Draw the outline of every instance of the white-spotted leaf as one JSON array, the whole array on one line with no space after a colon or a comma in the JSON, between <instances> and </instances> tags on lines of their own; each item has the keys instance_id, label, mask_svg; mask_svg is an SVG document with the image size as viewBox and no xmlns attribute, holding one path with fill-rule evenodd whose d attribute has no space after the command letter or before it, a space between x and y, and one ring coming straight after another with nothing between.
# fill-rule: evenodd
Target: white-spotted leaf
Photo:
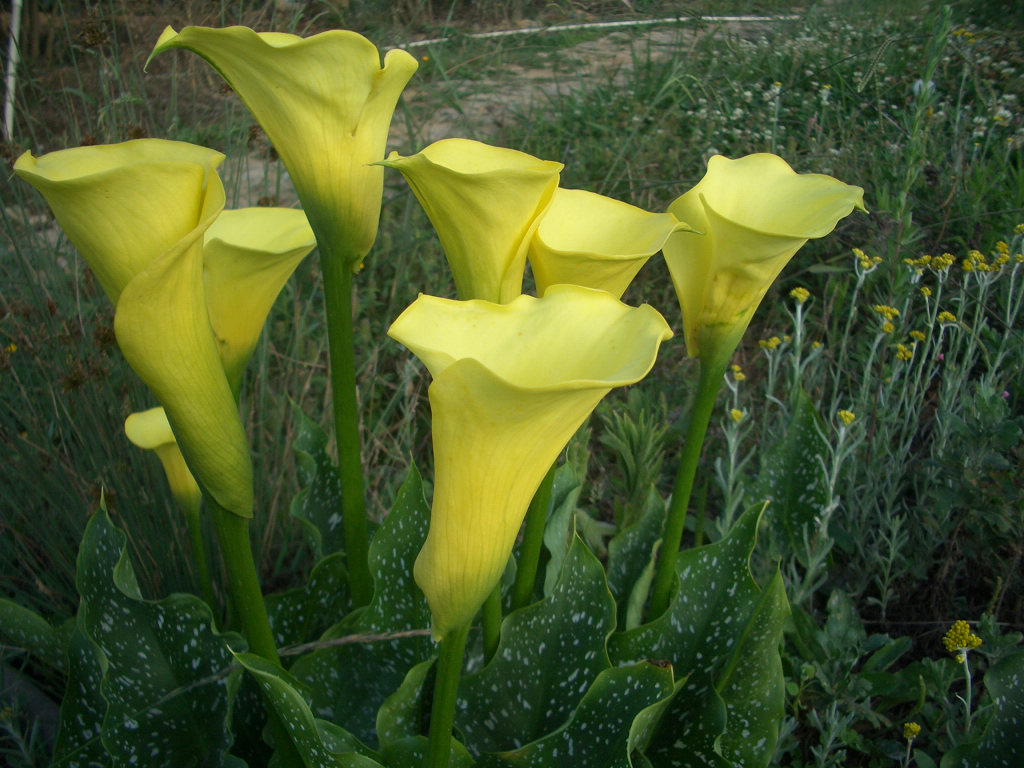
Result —
<instances>
[{"instance_id":1,"label":"white-spotted leaf","mask_svg":"<svg viewBox=\"0 0 1024 768\"><path fill-rule=\"evenodd\" d=\"M601 565L579 537L575 536L554 591L546 599L509 614L503 621L499 646L492 661L478 672L463 677L454 723L474 752L494 752L517 748L557 729L569 717L599 673L611 666L604 646L615 625L615 605L607 589Z\"/></svg>"}]
</instances>

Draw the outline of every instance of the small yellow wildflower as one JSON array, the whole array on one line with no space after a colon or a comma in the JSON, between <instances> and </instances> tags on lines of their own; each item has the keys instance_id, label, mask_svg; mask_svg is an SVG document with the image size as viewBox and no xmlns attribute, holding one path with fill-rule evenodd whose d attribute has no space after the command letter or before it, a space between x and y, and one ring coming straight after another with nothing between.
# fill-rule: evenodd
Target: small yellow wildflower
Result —
<instances>
[{"instance_id":1,"label":"small yellow wildflower","mask_svg":"<svg viewBox=\"0 0 1024 768\"><path fill-rule=\"evenodd\" d=\"M1010 247L1005 241L1001 240L996 242L995 248L996 252L1001 255L1009 255L1010 251Z\"/></svg>"},{"instance_id":2,"label":"small yellow wildflower","mask_svg":"<svg viewBox=\"0 0 1024 768\"><path fill-rule=\"evenodd\" d=\"M903 736L908 742L912 742L921 732L921 726L915 722L908 722L903 724Z\"/></svg>"},{"instance_id":3,"label":"small yellow wildflower","mask_svg":"<svg viewBox=\"0 0 1024 768\"><path fill-rule=\"evenodd\" d=\"M874 305L873 310L889 321L891 321L900 316L899 310L891 306L885 305Z\"/></svg>"},{"instance_id":4,"label":"small yellow wildflower","mask_svg":"<svg viewBox=\"0 0 1024 768\"><path fill-rule=\"evenodd\" d=\"M910 361L913 357L913 348L902 344L897 344L897 349L896 356L898 360L905 361Z\"/></svg>"},{"instance_id":5,"label":"small yellow wildflower","mask_svg":"<svg viewBox=\"0 0 1024 768\"><path fill-rule=\"evenodd\" d=\"M730 412L730 416L735 423L742 421L745 415L741 410L733 408Z\"/></svg>"},{"instance_id":6,"label":"small yellow wildflower","mask_svg":"<svg viewBox=\"0 0 1024 768\"><path fill-rule=\"evenodd\" d=\"M805 287L796 287L790 291L789 296L797 301L798 305L803 303L810 297L810 293Z\"/></svg>"},{"instance_id":7,"label":"small yellow wildflower","mask_svg":"<svg viewBox=\"0 0 1024 768\"><path fill-rule=\"evenodd\" d=\"M888 334L892 333L896 329L893 323L887 320L881 326L881 332Z\"/></svg>"},{"instance_id":8,"label":"small yellow wildflower","mask_svg":"<svg viewBox=\"0 0 1024 768\"><path fill-rule=\"evenodd\" d=\"M773 336L767 339L763 339L758 342L760 348L771 351L777 348L781 343L781 339L777 336Z\"/></svg>"},{"instance_id":9,"label":"small yellow wildflower","mask_svg":"<svg viewBox=\"0 0 1024 768\"><path fill-rule=\"evenodd\" d=\"M883 258L876 256L868 256L862 249L854 248L852 252L859 265L860 269L866 273L875 269L881 262Z\"/></svg>"},{"instance_id":10,"label":"small yellow wildflower","mask_svg":"<svg viewBox=\"0 0 1024 768\"><path fill-rule=\"evenodd\" d=\"M734 380L738 382L744 381L746 377L739 365L733 364L731 368Z\"/></svg>"},{"instance_id":11,"label":"small yellow wildflower","mask_svg":"<svg viewBox=\"0 0 1024 768\"><path fill-rule=\"evenodd\" d=\"M904 263L911 267L917 268L921 268L929 266L932 260L932 256L930 255L926 254L916 259L908 258L904 259Z\"/></svg>"},{"instance_id":12,"label":"small yellow wildflower","mask_svg":"<svg viewBox=\"0 0 1024 768\"><path fill-rule=\"evenodd\" d=\"M917 330L913 330L909 332L909 336L916 342L920 342L926 340L926 335L921 331Z\"/></svg>"},{"instance_id":13,"label":"small yellow wildflower","mask_svg":"<svg viewBox=\"0 0 1024 768\"><path fill-rule=\"evenodd\" d=\"M956 260L952 254L947 252L939 256L931 258L931 267L937 271L942 271L949 268Z\"/></svg>"},{"instance_id":14,"label":"small yellow wildflower","mask_svg":"<svg viewBox=\"0 0 1024 768\"><path fill-rule=\"evenodd\" d=\"M852 424L856 417L854 413L848 410L840 410L837 414L838 418L842 421L843 425L848 427Z\"/></svg>"},{"instance_id":15,"label":"small yellow wildflower","mask_svg":"<svg viewBox=\"0 0 1024 768\"><path fill-rule=\"evenodd\" d=\"M931 297L932 293L931 289L927 286L923 286L920 289L920 293L925 297Z\"/></svg>"},{"instance_id":16,"label":"small yellow wildflower","mask_svg":"<svg viewBox=\"0 0 1024 768\"><path fill-rule=\"evenodd\" d=\"M1019 235L1024 234L1024 223L1020 223L1016 225L1014 229L1014 233Z\"/></svg>"},{"instance_id":17,"label":"small yellow wildflower","mask_svg":"<svg viewBox=\"0 0 1024 768\"><path fill-rule=\"evenodd\" d=\"M956 315L948 311L943 311L938 314L937 318L938 322L945 324L949 324L956 323L957 321Z\"/></svg>"},{"instance_id":18,"label":"small yellow wildflower","mask_svg":"<svg viewBox=\"0 0 1024 768\"><path fill-rule=\"evenodd\" d=\"M823 344L819 341L813 341L811 345L812 350L813 349L819 349L822 345Z\"/></svg>"},{"instance_id":19,"label":"small yellow wildflower","mask_svg":"<svg viewBox=\"0 0 1024 768\"><path fill-rule=\"evenodd\" d=\"M942 643L948 652L957 654L957 660L962 662L966 657L967 651L978 648L982 643L981 638L971 632L970 625L965 620L957 620L943 637Z\"/></svg>"},{"instance_id":20,"label":"small yellow wildflower","mask_svg":"<svg viewBox=\"0 0 1024 768\"><path fill-rule=\"evenodd\" d=\"M5 348L5 352L9 354L14 354L18 348L16 344L12 342Z\"/></svg>"}]
</instances>

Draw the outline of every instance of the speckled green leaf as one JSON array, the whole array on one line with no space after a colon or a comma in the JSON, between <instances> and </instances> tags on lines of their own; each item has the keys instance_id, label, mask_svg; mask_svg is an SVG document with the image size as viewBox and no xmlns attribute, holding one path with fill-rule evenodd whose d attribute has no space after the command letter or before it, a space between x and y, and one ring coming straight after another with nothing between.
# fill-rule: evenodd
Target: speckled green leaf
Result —
<instances>
[{"instance_id":1,"label":"speckled green leaf","mask_svg":"<svg viewBox=\"0 0 1024 768\"><path fill-rule=\"evenodd\" d=\"M640 746L647 727L647 711L656 708L675 693L671 669L645 663L603 670L591 685L568 721L555 731L518 749L495 754L486 754L476 763L481 768L499 768L503 766L521 766L525 768L564 768L569 765L590 768L629 768L635 764L631 759L632 750ZM634 727L639 717L641 721L638 728Z\"/></svg>"},{"instance_id":2,"label":"speckled green leaf","mask_svg":"<svg viewBox=\"0 0 1024 768\"><path fill-rule=\"evenodd\" d=\"M426 732L424 717L424 695L423 686L435 662L431 660L420 663L410 669L398 690L388 697L379 709L376 720L377 735L382 748L391 743L413 736L419 735Z\"/></svg>"},{"instance_id":3,"label":"speckled green leaf","mask_svg":"<svg viewBox=\"0 0 1024 768\"><path fill-rule=\"evenodd\" d=\"M655 543L661 538L666 512L665 502L655 490L651 488L640 516L632 525L619 531L609 542L608 553L607 575L609 588L620 606L624 606L640 576L651 561ZM620 607L620 617L625 615Z\"/></svg>"},{"instance_id":4,"label":"speckled green leaf","mask_svg":"<svg viewBox=\"0 0 1024 768\"><path fill-rule=\"evenodd\" d=\"M307 768L369 768L380 765L374 753L338 725L316 719L300 690L300 684L280 667L261 657L248 653L236 654L237 660L257 681L265 696L270 702Z\"/></svg>"},{"instance_id":5,"label":"speckled green leaf","mask_svg":"<svg viewBox=\"0 0 1024 768\"><path fill-rule=\"evenodd\" d=\"M560 577L562 565L574 538L574 513L582 488L582 481L576 471L568 462L556 469L552 485L551 508L545 528L543 540L549 556L545 569L543 592L545 596L550 595Z\"/></svg>"},{"instance_id":6,"label":"speckled green leaf","mask_svg":"<svg viewBox=\"0 0 1024 768\"><path fill-rule=\"evenodd\" d=\"M104 748L100 736L106 703L100 692L100 684L103 677L104 663L99 651L78 626L76 621L67 649L67 665L68 675L64 698L61 703L59 723L52 764L56 768L105 768L112 765L112 759Z\"/></svg>"},{"instance_id":7,"label":"speckled green leaf","mask_svg":"<svg viewBox=\"0 0 1024 768\"><path fill-rule=\"evenodd\" d=\"M392 743L383 751L384 757L384 764L389 768L423 768L426 764L426 756L428 748L428 739L424 735L405 738ZM475 763L466 750L458 741L453 738L451 743L452 747L449 759L449 768L471 768Z\"/></svg>"},{"instance_id":8,"label":"speckled green leaf","mask_svg":"<svg viewBox=\"0 0 1024 768\"><path fill-rule=\"evenodd\" d=\"M318 425L305 416L299 407L292 405L298 424L297 436L294 444L295 458L300 483L303 487L293 500L290 509L291 515L300 521L307 535L317 560L329 554L342 551L344 544L344 529L342 519L342 500L340 479L337 470L327 452L328 436Z\"/></svg>"},{"instance_id":9,"label":"speckled green leaf","mask_svg":"<svg viewBox=\"0 0 1024 768\"><path fill-rule=\"evenodd\" d=\"M984 686L992 701L992 708L989 720L979 742L964 746L946 754L941 761L941 768L1018 768L1024 764L1024 663L1024 650L1005 657L988 669L984 677Z\"/></svg>"},{"instance_id":10,"label":"speckled green leaf","mask_svg":"<svg viewBox=\"0 0 1024 768\"><path fill-rule=\"evenodd\" d=\"M315 565L307 582L303 585L286 592L270 595L265 598L269 617L277 645L281 647L308 642L318 637L329 627L341 620L349 603L347 574L342 553L335 553L326 557Z\"/></svg>"},{"instance_id":11,"label":"speckled green leaf","mask_svg":"<svg viewBox=\"0 0 1024 768\"><path fill-rule=\"evenodd\" d=\"M789 554L801 558L805 555L804 528L812 525L826 503L826 492L820 461L828 448L822 435L818 413L811 398L801 390L796 399L792 416L782 440L767 448L763 454L760 472L751 500L759 503L764 500L770 500L765 519L785 541Z\"/></svg>"},{"instance_id":12,"label":"speckled green leaf","mask_svg":"<svg viewBox=\"0 0 1024 768\"><path fill-rule=\"evenodd\" d=\"M429 519L429 508L423 494L422 481L413 467L397 496L392 510L373 538L369 552L369 567L374 580L374 595L370 605L331 628L324 636L324 640L346 636L386 634L423 630L423 634L389 640L375 639L326 647L299 659L290 671L312 690L312 707L316 715L330 721L340 723L366 743L376 745L375 725L377 712L382 704L402 683L409 668L432 657L435 648L426 631L429 626L430 612L422 593L413 581L412 566L426 536Z\"/></svg>"},{"instance_id":13,"label":"speckled green leaf","mask_svg":"<svg viewBox=\"0 0 1024 768\"><path fill-rule=\"evenodd\" d=\"M66 655L73 624L69 622L59 627L52 626L46 619L10 600L0 598L0 645L24 649L38 660L58 670L66 670Z\"/></svg>"},{"instance_id":14,"label":"speckled green leaf","mask_svg":"<svg viewBox=\"0 0 1024 768\"><path fill-rule=\"evenodd\" d=\"M480 671L463 677L454 723L474 753L513 749L555 730L569 717L597 675L611 665L604 646L615 625L615 606L606 585L601 564L577 535L563 564L561 577L549 598L509 614L503 622L499 647L492 661Z\"/></svg>"},{"instance_id":15,"label":"speckled green leaf","mask_svg":"<svg viewBox=\"0 0 1024 768\"><path fill-rule=\"evenodd\" d=\"M125 536L112 525L104 511L95 515L85 530L78 559L77 584L81 597L80 624L101 653L105 669L100 689L107 704L102 733L103 744L118 763L144 765L219 765L232 741L229 723L233 687L228 674L234 662L227 643L243 648L244 642L239 636L217 634L208 605L193 595L175 594L157 602L142 600L125 548Z\"/></svg>"},{"instance_id":16,"label":"speckled green leaf","mask_svg":"<svg viewBox=\"0 0 1024 768\"><path fill-rule=\"evenodd\" d=\"M678 676L690 675L685 687L667 710L646 753L656 766L766 766L774 751L783 710L783 683L779 646L788 605L778 573L766 589L759 589L750 575L748 561L755 542L760 508L751 508L741 517L727 537L714 544L681 553L677 562L678 587L667 612L653 622L612 637L609 646L613 661L624 663L647 659L670 661Z\"/></svg>"}]
</instances>

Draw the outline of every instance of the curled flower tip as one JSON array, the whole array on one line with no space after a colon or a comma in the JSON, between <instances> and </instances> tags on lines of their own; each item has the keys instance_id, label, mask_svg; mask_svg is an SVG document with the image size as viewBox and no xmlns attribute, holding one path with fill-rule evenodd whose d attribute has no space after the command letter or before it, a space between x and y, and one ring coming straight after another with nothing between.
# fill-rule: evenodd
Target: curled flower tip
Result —
<instances>
[{"instance_id":1,"label":"curled flower tip","mask_svg":"<svg viewBox=\"0 0 1024 768\"><path fill-rule=\"evenodd\" d=\"M965 620L957 620L943 637L943 645L949 653L958 653L958 661L967 651L975 649L982 644L981 638L971 632L970 625Z\"/></svg>"},{"instance_id":2,"label":"curled flower tip","mask_svg":"<svg viewBox=\"0 0 1024 768\"><path fill-rule=\"evenodd\" d=\"M912 742L921 732L921 726L915 722L908 722L903 724L903 736L908 742Z\"/></svg>"}]
</instances>

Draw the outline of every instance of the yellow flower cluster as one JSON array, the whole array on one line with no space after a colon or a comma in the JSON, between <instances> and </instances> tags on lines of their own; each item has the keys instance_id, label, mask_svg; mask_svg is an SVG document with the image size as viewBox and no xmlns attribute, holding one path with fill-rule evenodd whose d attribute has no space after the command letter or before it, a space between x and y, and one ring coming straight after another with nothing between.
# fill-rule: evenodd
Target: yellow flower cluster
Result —
<instances>
[{"instance_id":1,"label":"yellow flower cluster","mask_svg":"<svg viewBox=\"0 0 1024 768\"><path fill-rule=\"evenodd\" d=\"M744 412L741 410L733 408L735 409L731 409L730 414L731 419L736 423L742 421L745 416Z\"/></svg>"},{"instance_id":2,"label":"yellow flower cluster","mask_svg":"<svg viewBox=\"0 0 1024 768\"><path fill-rule=\"evenodd\" d=\"M1020 235L1024 235L1024 223L1018 223L1014 229L1014 233Z\"/></svg>"},{"instance_id":3,"label":"yellow flower cluster","mask_svg":"<svg viewBox=\"0 0 1024 768\"><path fill-rule=\"evenodd\" d=\"M848 410L840 410L837 414L838 417L843 424L843 425L848 427L852 424L856 417L854 413Z\"/></svg>"},{"instance_id":4,"label":"yellow flower cluster","mask_svg":"<svg viewBox=\"0 0 1024 768\"><path fill-rule=\"evenodd\" d=\"M758 342L760 348L769 351L776 349L781 343L781 339L777 336L773 336L767 339L763 339Z\"/></svg>"},{"instance_id":5,"label":"yellow flower cluster","mask_svg":"<svg viewBox=\"0 0 1024 768\"><path fill-rule=\"evenodd\" d=\"M982 644L981 638L971 632L970 625L965 620L957 620L943 637L943 644L948 652L961 654L964 652L975 649Z\"/></svg>"},{"instance_id":6,"label":"yellow flower cluster","mask_svg":"<svg viewBox=\"0 0 1024 768\"><path fill-rule=\"evenodd\" d=\"M734 364L730 366L733 375L733 379L738 382L744 381L746 377L739 365Z\"/></svg>"},{"instance_id":7,"label":"yellow flower cluster","mask_svg":"<svg viewBox=\"0 0 1024 768\"><path fill-rule=\"evenodd\" d=\"M805 287L796 287L790 291L789 296L797 301L798 305L803 303L810 297L810 293Z\"/></svg>"},{"instance_id":8,"label":"yellow flower cluster","mask_svg":"<svg viewBox=\"0 0 1024 768\"><path fill-rule=\"evenodd\" d=\"M927 286L921 286L920 291L921 295L925 297L931 297L932 293L931 289Z\"/></svg>"},{"instance_id":9,"label":"yellow flower cluster","mask_svg":"<svg viewBox=\"0 0 1024 768\"><path fill-rule=\"evenodd\" d=\"M909 336L916 342L923 341L927 338L925 333L921 331L917 330L913 330L909 332Z\"/></svg>"},{"instance_id":10,"label":"yellow flower cluster","mask_svg":"<svg viewBox=\"0 0 1024 768\"><path fill-rule=\"evenodd\" d=\"M861 270L867 272L872 270L880 264L882 260L881 257L875 256L869 256L862 250L858 248L854 248L852 251L854 256L857 260Z\"/></svg>"},{"instance_id":11,"label":"yellow flower cluster","mask_svg":"<svg viewBox=\"0 0 1024 768\"><path fill-rule=\"evenodd\" d=\"M886 305L874 305L873 310L890 322L899 316L900 314L899 310L893 307Z\"/></svg>"},{"instance_id":12,"label":"yellow flower cluster","mask_svg":"<svg viewBox=\"0 0 1024 768\"><path fill-rule=\"evenodd\" d=\"M914 353L913 346L909 346L902 344L897 344L897 349L896 356L899 361L908 361L912 359Z\"/></svg>"},{"instance_id":13,"label":"yellow flower cluster","mask_svg":"<svg viewBox=\"0 0 1024 768\"><path fill-rule=\"evenodd\" d=\"M921 726L915 722L908 722L903 724L903 736L908 742L913 740L921 733Z\"/></svg>"},{"instance_id":14,"label":"yellow flower cluster","mask_svg":"<svg viewBox=\"0 0 1024 768\"><path fill-rule=\"evenodd\" d=\"M938 322L944 324L952 324L957 322L957 318L956 315L948 311L943 311L938 314L937 319Z\"/></svg>"}]
</instances>

